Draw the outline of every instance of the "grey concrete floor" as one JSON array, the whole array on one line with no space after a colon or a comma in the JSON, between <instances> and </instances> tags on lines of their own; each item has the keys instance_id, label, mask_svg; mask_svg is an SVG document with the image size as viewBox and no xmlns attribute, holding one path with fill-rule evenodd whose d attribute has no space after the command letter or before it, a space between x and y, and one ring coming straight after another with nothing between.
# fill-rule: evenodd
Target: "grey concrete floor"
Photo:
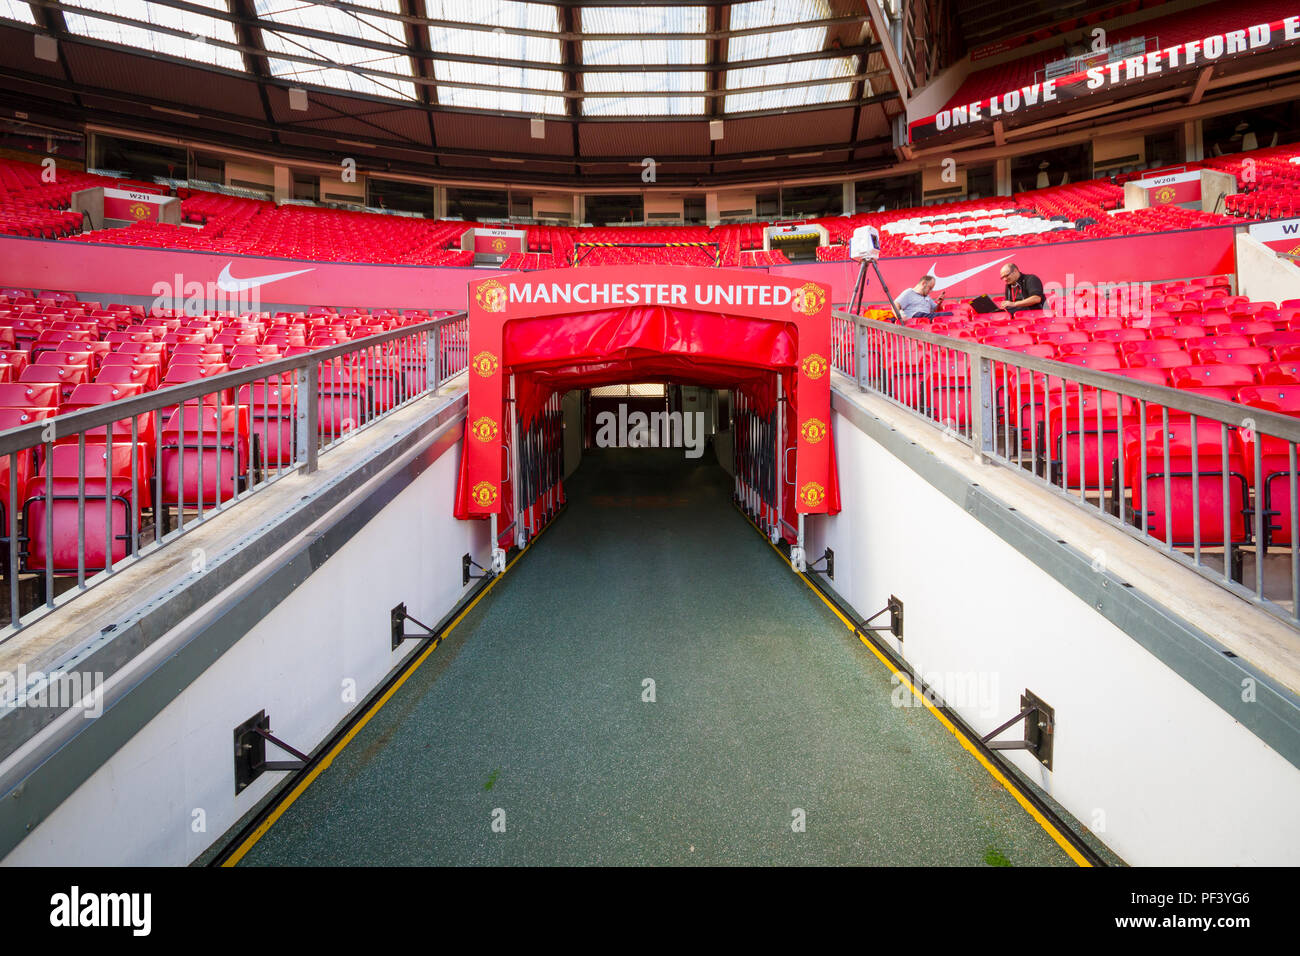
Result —
<instances>
[{"instance_id":1,"label":"grey concrete floor","mask_svg":"<svg viewBox=\"0 0 1300 956\"><path fill-rule=\"evenodd\" d=\"M730 478L708 458L689 463L675 450L631 449L590 452L569 486L569 509L248 853L244 865L563 864L738 864L1069 865L1067 855L925 709L892 707L890 675L729 505ZM654 702L644 701L646 679L654 681ZM801 810L807 829L791 827Z\"/></svg>"}]
</instances>

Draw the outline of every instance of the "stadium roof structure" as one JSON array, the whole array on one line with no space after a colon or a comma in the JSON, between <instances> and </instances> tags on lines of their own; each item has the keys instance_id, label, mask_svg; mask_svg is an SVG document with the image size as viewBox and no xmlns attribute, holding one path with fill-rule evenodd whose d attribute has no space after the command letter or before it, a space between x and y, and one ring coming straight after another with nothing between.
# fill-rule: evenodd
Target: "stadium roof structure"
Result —
<instances>
[{"instance_id":1,"label":"stadium roof structure","mask_svg":"<svg viewBox=\"0 0 1300 956\"><path fill-rule=\"evenodd\" d=\"M657 182L754 181L787 170L829 175L891 163L894 119L904 112L899 85L878 38L887 27L880 3L851 0L750 0L736 3L524 2L496 0L0 0L0 103L20 111L113 127L200 136L229 148L272 149L288 157L354 156L394 172L471 176L484 181L625 182L646 156L657 160Z\"/></svg>"}]
</instances>

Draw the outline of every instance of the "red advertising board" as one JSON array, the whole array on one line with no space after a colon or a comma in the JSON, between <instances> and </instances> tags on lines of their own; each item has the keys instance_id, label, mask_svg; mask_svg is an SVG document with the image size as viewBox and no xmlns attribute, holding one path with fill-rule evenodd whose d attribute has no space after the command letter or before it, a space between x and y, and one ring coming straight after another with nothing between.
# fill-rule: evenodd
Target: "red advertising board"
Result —
<instances>
[{"instance_id":1,"label":"red advertising board","mask_svg":"<svg viewBox=\"0 0 1300 956\"><path fill-rule=\"evenodd\" d=\"M1130 86L1155 76L1200 70L1227 60L1284 48L1300 42L1300 14L1265 23L1241 23L1234 29L1106 63L1068 76L1034 83L971 103L950 106L936 114L909 122L909 137L914 144L969 127L982 130L996 121L1019 116L1052 104L1065 104L1093 94Z\"/></svg>"},{"instance_id":2,"label":"red advertising board","mask_svg":"<svg viewBox=\"0 0 1300 956\"><path fill-rule=\"evenodd\" d=\"M0 236L0 285L82 293L95 297L167 295L189 297L193 289L210 301L257 295L262 302L294 306L381 307L461 310L467 307L466 291L469 281L514 274L480 269L318 262ZM1008 259L1045 281L1134 282L1179 279L1234 271L1233 225L1155 234L1040 244L1016 248L944 255L924 254L879 260L894 296L930 272L949 296L1000 291L997 266ZM744 270L813 281L829 289L835 303L845 303L859 265L848 261ZM873 274L866 301L884 302Z\"/></svg>"},{"instance_id":3,"label":"red advertising board","mask_svg":"<svg viewBox=\"0 0 1300 956\"><path fill-rule=\"evenodd\" d=\"M923 254L878 260L880 268L894 298L928 273L937 279L936 288L951 297L988 293L999 299L1004 288L998 277L1001 263L1014 261L1023 272L1036 275L1045 283L1154 282L1235 272L1234 226L1228 225L1147 235L1048 243L1001 250L994 249L941 256ZM858 262L844 262L770 267L773 274L810 278L830 288L836 304L846 303L858 272ZM873 271L864 301L880 303L886 300Z\"/></svg>"},{"instance_id":4,"label":"red advertising board","mask_svg":"<svg viewBox=\"0 0 1300 956\"><path fill-rule=\"evenodd\" d=\"M138 296L188 299L194 296L233 307L251 300L293 306L377 307L464 310L468 281L486 275L482 269L322 262L12 237L0 237L0 285L84 293L93 297Z\"/></svg>"}]
</instances>

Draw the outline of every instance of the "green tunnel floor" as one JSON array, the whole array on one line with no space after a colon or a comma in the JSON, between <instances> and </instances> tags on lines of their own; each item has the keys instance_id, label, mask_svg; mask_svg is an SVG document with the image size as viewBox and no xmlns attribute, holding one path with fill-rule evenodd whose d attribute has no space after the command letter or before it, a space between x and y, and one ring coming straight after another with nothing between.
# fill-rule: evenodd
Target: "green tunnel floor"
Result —
<instances>
[{"instance_id":1,"label":"green tunnel floor","mask_svg":"<svg viewBox=\"0 0 1300 956\"><path fill-rule=\"evenodd\" d=\"M731 480L708 455L695 463L668 449L590 451L568 486L569 509L474 609L243 858L245 865L651 864L1070 865L1066 853L924 707L894 707L890 675L730 505ZM647 678L654 681L654 702L644 701ZM803 832L792 826L802 810Z\"/></svg>"}]
</instances>

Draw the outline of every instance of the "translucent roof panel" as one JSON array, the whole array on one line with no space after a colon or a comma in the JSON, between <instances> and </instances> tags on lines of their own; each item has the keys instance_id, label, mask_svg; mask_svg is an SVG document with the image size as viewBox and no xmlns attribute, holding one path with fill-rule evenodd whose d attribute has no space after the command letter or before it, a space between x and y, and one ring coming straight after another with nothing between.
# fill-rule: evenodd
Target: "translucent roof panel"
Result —
<instances>
[{"instance_id":1,"label":"translucent roof panel","mask_svg":"<svg viewBox=\"0 0 1300 956\"><path fill-rule=\"evenodd\" d=\"M669 40L629 37L616 40L583 40L582 45L582 63L592 65L629 64L651 64L656 65L679 64L704 64L707 54L707 40Z\"/></svg>"},{"instance_id":2,"label":"translucent roof panel","mask_svg":"<svg viewBox=\"0 0 1300 956\"><path fill-rule=\"evenodd\" d=\"M432 20L440 20L487 26L506 31L530 30L559 33L558 9L552 4L519 2L515 0L425 0L426 16ZM436 32L440 27L430 27L431 31Z\"/></svg>"},{"instance_id":3,"label":"translucent roof panel","mask_svg":"<svg viewBox=\"0 0 1300 956\"><path fill-rule=\"evenodd\" d=\"M63 11L70 34L239 71L246 70L241 52L205 42L205 38L219 40L232 44L238 43L233 24L228 20L185 11L144 0L66 0L67 5L86 12ZM226 0L192 0L193 4L224 13L229 12ZM135 24L93 16L97 12L139 22ZM174 32L150 29L151 26L166 28Z\"/></svg>"},{"instance_id":4,"label":"translucent roof panel","mask_svg":"<svg viewBox=\"0 0 1300 956\"><path fill-rule=\"evenodd\" d=\"M414 76L411 60L407 53L376 49L368 44L381 44L405 49L408 45L402 23L398 20L295 0L255 0L255 9L262 21L261 30L272 74L307 84L378 96L412 100L416 98L414 84L400 79L366 74L347 67L358 67L403 76ZM352 4L390 13L400 13L400 0L351 0ZM276 25L295 26L333 35L339 39L325 39L284 30L277 32Z\"/></svg>"},{"instance_id":5,"label":"translucent roof panel","mask_svg":"<svg viewBox=\"0 0 1300 956\"><path fill-rule=\"evenodd\" d=\"M708 54L708 41L702 36L708 27L708 10L704 7L585 7L580 11L582 34L601 38L582 40L582 64L594 66L617 65L684 65L705 64ZM703 115L706 111L706 97L679 94L702 93L707 89L707 74L699 71L649 71L641 72L586 72L583 76L583 115L618 116ZM658 97L601 97L591 93L662 92L669 95ZM700 33L700 40L682 37ZM678 35L659 39L664 34Z\"/></svg>"},{"instance_id":6,"label":"translucent roof panel","mask_svg":"<svg viewBox=\"0 0 1300 956\"><path fill-rule=\"evenodd\" d=\"M825 51L828 45L828 30L825 25L799 26L835 16L829 0L761 0L732 5L729 28L735 32L774 27L779 29L731 37L728 42L728 59L731 64ZM725 89L740 91L752 87L822 79L831 80L854 75L858 69L858 57L832 56L824 59L804 60L784 64L737 68L727 71ZM728 113L787 108L846 100L852 95L852 82L846 80L786 89L732 93L725 98L724 110Z\"/></svg>"},{"instance_id":7,"label":"translucent roof panel","mask_svg":"<svg viewBox=\"0 0 1300 956\"><path fill-rule=\"evenodd\" d=\"M810 27L780 30L775 32L733 37L729 41L728 50L730 62L776 57L821 51L825 48L827 33L826 27Z\"/></svg>"},{"instance_id":8,"label":"translucent roof panel","mask_svg":"<svg viewBox=\"0 0 1300 956\"><path fill-rule=\"evenodd\" d=\"M565 112L563 96L547 96L545 92L560 93L563 89L563 76L559 71L501 66L489 63L468 63L435 61L435 78L439 80L438 97L440 105L471 109L561 115ZM510 88L506 90L487 90L450 85L458 82Z\"/></svg>"},{"instance_id":9,"label":"translucent roof panel","mask_svg":"<svg viewBox=\"0 0 1300 956\"><path fill-rule=\"evenodd\" d=\"M706 101L704 97L638 97L634 98L608 98L586 99L582 100L584 116L665 116L704 115Z\"/></svg>"},{"instance_id":10,"label":"translucent roof panel","mask_svg":"<svg viewBox=\"0 0 1300 956\"><path fill-rule=\"evenodd\" d=\"M807 27L797 27L747 35L731 37L728 44L728 60L733 63L740 61L769 58L822 51L826 48L828 32L824 25ZM763 0L733 6L730 23L731 31L742 31L766 27L776 27L809 22L832 16L829 3L803 0ZM732 84L727 86L752 84Z\"/></svg>"},{"instance_id":11,"label":"translucent roof panel","mask_svg":"<svg viewBox=\"0 0 1300 956\"><path fill-rule=\"evenodd\" d=\"M0 0L0 18L31 24L35 22L30 5L19 0Z\"/></svg>"},{"instance_id":12,"label":"translucent roof panel","mask_svg":"<svg viewBox=\"0 0 1300 956\"><path fill-rule=\"evenodd\" d=\"M755 2L736 3L731 7L730 26L731 31L741 31L761 27L805 23L825 19L833 16L830 3L826 0L755 0Z\"/></svg>"},{"instance_id":13,"label":"translucent roof panel","mask_svg":"<svg viewBox=\"0 0 1300 956\"><path fill-rule=\"evenodd\" d=\"M706 97L676 95L660 97L638 96L593 96L597 93L660 92L675 94L695 92L701 93L705 91L707 75L702 72L652 72L614 73L584 73L584 85L583 114L594 116L628 115L635 116L702 115L705 111Z\"/></svg>"},{"instance_id":14,"label":"translucent roof panel","mask_svg":"<svg viewBox=\"0 0 1300 956\"><path fill-rule=\"evenodd\" d=\"M858 57L839 57L827 59L802 61L774 66L752 67L727 72L727 89L742 91L725 96L725 112L733 113L786 108L814 104L831 103L848 99L852 94L852 81L845 79L835 82L837 78L853 76L856 72ZM789 83L822 79L832 81L813 85L745 93L744 89L772 84Z\"/></svg>"},{"instance_id":15,"label":"translucent roof panel","mask_svg":"<svg viewBox=\"0 0 1300 956\"><path fill-rule=\"evenodd\" d=\"M439 104L463 108L556 115L564 114L564 98L545 94L562 92L565 86L562 71L544 69L547 64L560 64L562 55L558 9L552 5L501 0L425 0L429 19L455 21L469 25L492 26L490 30L429 25L430 48L436 53L466 55L491 60L525 61L537 64L537 68L499 65L491 62L469 63L435 60L434 75L438 82ZM504 87L508 90L487 90L454 86L455 82Z\"/></svg>"},{"instance_id":16,"label":"translucent roof panel","mask_svg":"<svg viewBox=\"0 0 1300 956\"><path fill-rule=\"evenodd\" d=\"M583 34L627 34L631 36L642 34L703 34L707 28L707 7L675 7L632 6L628 7L585 7L581 9L581 25Z\"/></svg>"}]
</instances>

